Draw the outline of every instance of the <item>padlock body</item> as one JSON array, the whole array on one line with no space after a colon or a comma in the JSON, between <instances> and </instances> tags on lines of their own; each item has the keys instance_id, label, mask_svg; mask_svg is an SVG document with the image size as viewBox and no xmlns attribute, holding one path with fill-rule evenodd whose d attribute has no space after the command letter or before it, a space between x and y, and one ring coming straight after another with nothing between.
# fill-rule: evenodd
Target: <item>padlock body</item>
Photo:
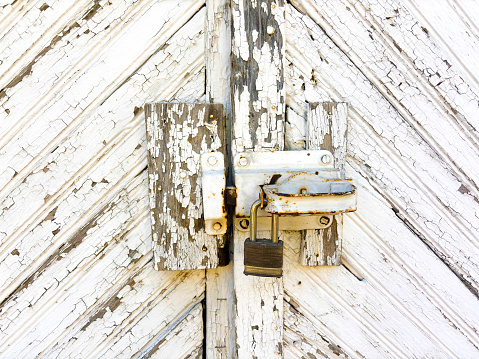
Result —
<instances>
[{"instance_id":1,"label":"padlock body","mask_svg":"<svg viewBox=\"0 0 479 359\"><path fill-rule=\"evenodd\" d=\"M250 275L268 277L282 277L283 257L283 241L279 241L276 243L272 242L271 239L257 239L254 241L247 239L244 244L244 264L245 268L244 273L246 275Z\"/></svg>"}]
</instances>

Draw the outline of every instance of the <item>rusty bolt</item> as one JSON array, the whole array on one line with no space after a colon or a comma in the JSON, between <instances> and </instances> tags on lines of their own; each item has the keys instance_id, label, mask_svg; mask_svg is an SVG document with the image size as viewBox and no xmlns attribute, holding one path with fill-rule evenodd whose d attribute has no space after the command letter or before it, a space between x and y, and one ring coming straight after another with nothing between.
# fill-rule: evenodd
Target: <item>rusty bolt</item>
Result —
<instances>
[{"instance_id":1,"label":"rusty bolt","mask_svg":"<svg viewBox=\"0 0 479 359\"><path fill-rule=\"evenodd\" d=\"M208 163L212 166L216 165L218 161L216 157L212 155L212 157L211 155L208 159Z\"/></svg>"},{"instance_id":2,"label":"rusty bolt","mask_svg":"<svg viewBox=\"0 0 479 359\"><path fill-rule=\"evenodd\" d=\"M322 216L319 220L320 224L324 225L328 225L330 222L330 218L326 216Z\"/></svg>"},{"instance_id":3,"label":"rusty bolt","mask_svg":"<svg viewBox=\"0 0 479 359\"><path fill-rule=\"evenodd\" d=\"M249 220L247 219L242 219L239 223L241 227L241 228L246 229L248 229L249 225Z\"/></svg>"},{"instance_id":4,"label":"rusty bolt","mask_svg":"<svg viewBox=\"0 0 479 359\"><path fill-rule=\"evenodd\" d=\"M213 225L213 229L216 231L218 231L222 228L222 224L219 222L215 222Z\"/></svg>"},{"instance_id":5,"label":"rusty bolt","mask_svg":"<svg viewBox=\"0 0 479 359\"><path fill-rule=\"evenodd\" d=\"M300 194L307 194L307 189L305 188L301 188L300 190Z\"/></svg>"}]
</instances>

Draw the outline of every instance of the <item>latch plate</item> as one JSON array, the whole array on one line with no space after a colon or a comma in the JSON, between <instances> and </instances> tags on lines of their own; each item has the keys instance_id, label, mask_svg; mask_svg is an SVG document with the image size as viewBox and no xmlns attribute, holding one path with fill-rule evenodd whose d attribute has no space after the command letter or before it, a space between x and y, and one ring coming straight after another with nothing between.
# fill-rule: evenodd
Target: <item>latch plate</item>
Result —
<instances>
[{"instance_id":1,"label":"latch plate","mask_svg":"<svg viewBox=\"0 0 479 359\"><path fill-rule=\"evenodd\" d=\"M225 174L224 155L219 152L211 152L201 154L201 169L202 191L205 226L205 230L208 235L221 235L226 233L227 227L225 196L226 183Z\"/></svg>"}]
</instances>

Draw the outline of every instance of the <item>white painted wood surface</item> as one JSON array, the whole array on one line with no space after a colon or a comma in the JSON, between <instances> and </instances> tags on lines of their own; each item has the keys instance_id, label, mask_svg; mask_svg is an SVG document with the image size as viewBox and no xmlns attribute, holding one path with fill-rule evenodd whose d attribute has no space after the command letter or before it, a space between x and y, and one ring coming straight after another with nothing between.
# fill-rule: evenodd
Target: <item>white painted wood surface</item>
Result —
<instances>
[{"instance_id":1,"label":"white painted wood surface","mask_svg":"<svg viewBox=\"0 0 479 359\"><path fill-rule=\"evenodd\" d=\"M44 11L38 10L45 2L19 2L2 8L1 64L12 71L1 70L2 92L0 119L0 173L2 202L0 219L1 273L0 353L2 358L134 357L165 356L177 357L202 356L203 340L202 304L205 285L204 271L182 272L157 272L153 270L148 213L145 134L142 104L148 101L179 99L190 101L200 100L204 92L204 11L202 2L190 1L111 2L76 2L67 6L62 2L52 0ZM18 76L32 62L31 72ZM31 31L32 36L18 36Z\"/></svg>"},{"instance_id":2,"label":"white painted wood surface","mask_svg":"<svg viewBox=\"0 0 479 359\"><path fill-rule=\"evenodd\" d=\"M295 114L291 128L304 128L306 102L325 101L347 101L350 105L346 174L360 183L358 212L344 216L343 265L337 268L299 268L297 241L289 241L286 252L285 295L285 357L292 358L315 356L364 358L455 358L478 356L478 326L476 277L478 204L474 197L475 168L460 162L457 151L472 164L478 153L469 140L477 132L466 124L478 120L467 110L477 106L474 83L456 75L461 69L421 27L403 4L390 1L380 3L325 1L293 1L287 8L287 57L290 75L286 77L287 104ZM445 82L432 81L436 73ZM457 90L461 81L467 90Z\"/></svg>"},{"instance_id":3,"label":"white painted wood surface","mask_svg":"<svg viewBox=\"0 0 479 359\"><path fill-rule=\"evenodd\" d=\"M230 149L231 131L231 81L230 77L231 71L231 17L230 2L226 0L209 0L206 4L206 36L205 40L206 86L206 102L223 104L227 121L227 135L228 141L227 145ZM206 357L214 359L225 359L234 358L236 349L235 340L236 335L234 307L235 303L233 285L234 281L233 272L233 262L226 266L206 270L206 315L204 324L206 328ZM231 245L227 234L223 238L226 254L225 259L232 260ZM228 173L232 170L227 168Z\"/></svg>"},{"instance_id":4,"label":"white painted wood surface","mask_svg":"<svg viewBox=\"0 0 479 359\"><path fill-rule=\"evenodd\" d=\"M242 151L282 150L284 146L285 101L284 82L284 51L285 37L284 2L271 0L258 2L236 0L232 2L232 107L232 141L233 155ZM248 276L244 275L244 242L250 233L234 230L234 285L236 305L235 317L236 335L236 354L238 358L281 358L283 354L283 279L279 278ZM271 234L259 232L257 238L266 238ZM281 231L279 240L283 240Z\"/></svg>"},{"instance_id":5,"label":"white painted wood surface","mask_svg":"<svg viewBox=\"0 0 479 359\"><path fill-rule=\"evenodd\" d=\"M344 167L347 145L347 134L348 112L347 103L332 103L325 102L321 103L310 103L308 106L307 118L306 149L322 149L331 151L333 155L335 168L341 169L341 174L344 179ZM343 230L343 214L338 214L333 217L333 223L327 229L319 230L307 230L302 233L300 261L303 265L315 266L328 265L341 265Z\"/></svg>"},{"instance_id":6,"label":"white painted wood surface","mask_svg":"<svg viewBox=\"0 0 479 359\"><path fill-rule=\"evenodd\" d=\"M293 148L304 147L308 102L344 101L349 103L349 129L345 173L359 182L359 211L344 216L343 265L336 267L306 267L300 265L300 232L282 232L285 245L284 298L278 281L242 282L242 248L235 247L235 264L219 270L163 272L152 269L143 103L158 101L219 101L228 70L216 67L213 55L204 54L207 42L220 52L228 44L205 37L206 10L204 1L74 1L0 1L0 271L0 358L140 357L167 358L203 357L204 349L203 328L214 334L206 343L206 357L230 358L236 349L241 357L271 358L280 343L284 358L320 357L377 358L476 358L479 354L479 284L478 125L478 3L471 1L355 1L291 0L286 6L285 104L289 109L284 132L279 126L270 142ZM246 123L236 133L238 148L252 147ZM273 126L271 121L258 132L265 136ZM245 50L242 34L236 48ZM276 73L270 66L261 75ZM234 243L242 243L245 238L237 236ZM283 323L278 328L263 323ZM220 34L226 23L218 22ZM202 316L206 298L206 321ZM231 308L237 298L236 312Z\"/></svg>"}]
</instances>

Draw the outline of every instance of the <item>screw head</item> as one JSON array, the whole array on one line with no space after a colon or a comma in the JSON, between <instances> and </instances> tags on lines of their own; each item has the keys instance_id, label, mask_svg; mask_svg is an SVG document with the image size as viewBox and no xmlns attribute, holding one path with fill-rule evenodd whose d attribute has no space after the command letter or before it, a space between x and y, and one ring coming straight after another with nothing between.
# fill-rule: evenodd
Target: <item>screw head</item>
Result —
<instances>
[{"instance_id":1,"label":"screw head","mask_svg":"<svg viewBox=\"0 0 479 359\"><path fill-rule=\"evenodd\" d=\"M213 166L217 164L218 162L217 158L216 157L212 155L212 156L209 157L208 160L209 165Z\"/></svg>"},{"instance_id":2,"label":"screw head","mask_svg":"<svg viewBox=\"0 0 479 359\"><path fill-rule=\"evenodd\" d=\"M330 218L326 216L322 216L321 218L320 216L319 223L323 225L328 225L330 222Z\"/></svg>"},{"instance_id":3,"label":"screw head","mask_svg":"<svg viewBox=\"0 0 479 359\"><path fill-rule=\"evenodd\" d=\"M240 166L245 167L249 164L249 160L246 157L242 156L241 158L240 156L239 162L238 162Z\"/></svg>"},{"instance_id":4,"label":"screw head","mask_svg":"<svg viewBox=\"0 0 479 359\"><path fill-rule=\"evenodd\" d=\"M326 154L321 157L321 161L323 164L327 164L331 162L331 156L327 154Z\"/></svg>"},{"instance_id":5,"label":"screw head","mask_svg":"<svg viewBox=\"0 0 479 359\"><path fill-rule=\"evenodd\" d=\"M247 219L242 219L239 223L239 225L242 227L240 228L247 229L249 228L249 220Z\"/></svg>"},{"instance_id":6,"label":"screw head","mask_svg":"<svg viewBox=\"0 0 479 359\"><path fill-rule=\"evenodd\" d=\"M267 27L267 32L269 35L273 35L275 30L274 27L270 26Z\"/></svg>"},{"instance_id":7,"label":"screw head","mask_svg":"<svg viewBox=\"0 0 479 359\"><path fill-rule=\"evenodd\" d=\"M218 231L222 228L222 224L219 222L215 222L213 225L213 229L216 231Z\"/></svg>"},{"instance_id":8,"label":"screw head","mask_svg":"<svg viewBox=\"0 0 479 359\"><path fill-rule=\"evenodd\" d=\"M179 176L181 179L185 179L187 176L186 172L185 171L181 171L183 172L180 172Z\"/></svg>"}]
</instances>

